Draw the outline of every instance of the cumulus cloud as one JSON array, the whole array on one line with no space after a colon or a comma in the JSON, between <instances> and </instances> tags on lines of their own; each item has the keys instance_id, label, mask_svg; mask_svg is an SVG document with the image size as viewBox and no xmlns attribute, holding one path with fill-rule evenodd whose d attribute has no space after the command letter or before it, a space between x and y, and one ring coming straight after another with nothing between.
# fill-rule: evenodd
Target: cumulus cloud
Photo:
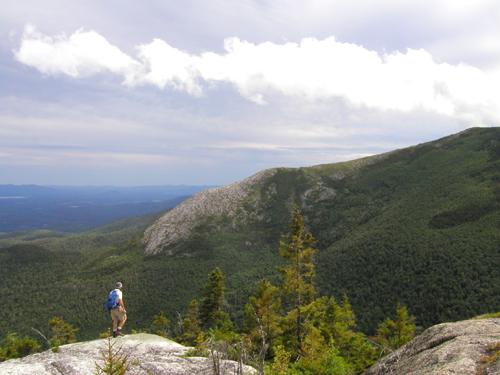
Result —
<instances>
[{"instance_id":1,"label":"cumulus cloud","mask_svg":"<svg viewBox=\"0 0 500 375\"><path fill-rule=\"evenodd\" d=\"M111 44L102 36L94 31L78 30L68 37L64 34L53 37L46 36L37 31L34 26L28 25L24 31L20 48L15 53L16 59L22 63L35 68L47 75L64 74L75 78L94 74L106 71L130 77L133 71L140 68L140 64L116 47Z\"/></svg>"},{"instance_id":2,"label":"cumulus cloud","mask_svg":"<svg viewBox=\"0 0 500 375\"><path fill-rule=\"evenodd\" d=\"M161 89L172 88L198 97L218 83L230 83L244 97L258 104L265 104L276 94L312 101L339 98L356 106L399 111L423 110L473 121L497 119L500 112L500 92L498 78L470 65L437 62L430 53L422 49L410 49L382 54L359 45L339 41L333 37L322 39L308 38L296 43L279 44L268 42L256 44L235 38L227 38L224 43L224 53L208 52L193 54L180 50L159 39L155 39L150 43L137 46L137 55L131 58L96 32L80 30L69 36L63 35L48 37L38 32L32 27L27 27L19 48L14 55L19 62L31 66L48 75L64 74L77 78L106 71L119 75L127 86L154 85Z\"/></svg>"}]
</instances>

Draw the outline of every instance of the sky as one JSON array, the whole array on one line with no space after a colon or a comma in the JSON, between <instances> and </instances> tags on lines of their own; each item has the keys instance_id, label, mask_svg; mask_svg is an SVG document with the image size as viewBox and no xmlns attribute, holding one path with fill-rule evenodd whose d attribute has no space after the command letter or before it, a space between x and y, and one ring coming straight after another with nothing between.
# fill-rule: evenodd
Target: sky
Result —
<instances>
[{"instance_id":1,"label":"sky","mask_svg":"<svg viewBox=\"0 0 500 375\"><path fill-rule=\"evenodd\" d=\"M3 0L0 15L0 184L87 185L142 185L187 184L221 185L239 180L266 168L306 166L350 160L430 141L475 126L500 126L500 3L496 0L330 0L240 0L236 1L168 0L133 1L129 0Z\"/></svg>"}]
</instances>

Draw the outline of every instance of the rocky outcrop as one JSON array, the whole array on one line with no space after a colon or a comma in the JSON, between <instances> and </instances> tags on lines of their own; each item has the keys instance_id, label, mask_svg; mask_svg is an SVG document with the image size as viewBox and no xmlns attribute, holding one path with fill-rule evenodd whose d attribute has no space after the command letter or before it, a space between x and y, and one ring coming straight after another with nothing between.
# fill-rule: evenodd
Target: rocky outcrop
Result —
<instances>
[{"instance_id":1,"label":"rocky outcrop","mask_svg":"<svg viewBox=\"0 0 500 375\"><path fill-rule=\"evenodd\" d=\"M158 375L162 374L175 375L208 375L213 374L211 359L202 357L187 357L183 356L190 349L179 344L159 336L148 334L134 334L111 340L114 345L113 350L121 349L123 353L129 356L128 362L131 366L128 373L136 375ZM0 375L92 375L96 373L96 364L103 366L102 351L107 349L107 339L72 344L61 346L57 353L50 351L34 354L20 359L10 360L0 364ZM223 361L221 367L223 374L236 374L238 364L233 361ZM255 374L256 372L252 367L244 366L243 374Z\"/></svg>"},{"instance_id":2,"label":"rocky outcrop","mask_svg":"<svg viewBox=\"0 0 500 375\"><path fill-rule=\"evenodd\" d=\"M240 212L241 203L248 201L253 193L253 188L265 179L271 176L275 173L276 169L270 169L258 173L244 180L223 187L205 190L186 200L161 217L150 227L146 230L144 235L145 253L151 255L158 253L172 245L177 243L182 240L188 238L194 228L205 219L211 217L224 217L234 220L237 215L239 220L244 220L244 213Z\"/></svg>"},{"instance_id":3,"label":"rocky outcrop","mask_svg":"<svg viewBox=\"0 0 500 375\"><path fill-rule=\"evenodd\" d=\"M391 153L385 153L352 161L332 164L327 164L304 168L275 168L262 171L246 179L223 187L205 190L186 200L162 216L144 232L145 254L150 255L161 253L173 255L175 245L189 238L196 228L206 223L213 223L213 218L219 218L223 220L234 228L239 224L245 225L254 220L266 221L268 218L261 212L259 204L264 200L270 200L277 194L280 187L275 181L267 185L264 183L279 172L285 170L304 171L306 189L299 198L303 209L314 209L315 204L331 200L337 196L337 191L323 182L323 177L330 180L340 180L354 173L359 169L370 165L387 157ZM264 185L265 189L259 190Z\"/></svg>"},{"instance_id":4,"label":"rocky outcrop","mask_svg":"<svg viewBox=\"0 0 500 375\"><path fill-rule=\"evenodd\" d=\"M500 319L480 319L440 324L427 329L423 333L401 348L384 358L365 372L365 375L461 375L477 375L500 374L500 363L491 353L492 348L500 342Z\"/></svg>"}]
</instances>

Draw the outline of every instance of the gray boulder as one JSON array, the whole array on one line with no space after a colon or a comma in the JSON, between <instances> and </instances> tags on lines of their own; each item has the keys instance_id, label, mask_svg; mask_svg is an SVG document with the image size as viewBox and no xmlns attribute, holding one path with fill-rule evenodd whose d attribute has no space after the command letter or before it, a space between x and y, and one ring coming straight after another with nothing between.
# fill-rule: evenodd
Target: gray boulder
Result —
<instances>
[{"instance_id":1,"label":"gray boulder","mask_svg":"<svg viewBox=\"0 0 500 375\"><path fill-rule=\"evenodd\" d=\"M129 374L157 375L161 374L176 375L209 375L213 374L213 367L211 359L202 357L184 357L183 355L190 349L177 343L159 336L148 334L133 334L110 340L114 343L114 350L121 348L122 352L129 356L128 361L131 365ZM19 359L8 360L0 364L0 375L94 375L96 371L96 364L103 365L102 353L108 346L106 338L92 341L60 346L58 353L47 351L35 354ZM223 361L221 366L222 374L237 374L238 364L233 361ZM243 374L255 374L256 372L252 367L244 366Z\"/></svg>"},{"instance_id":2,"label":"gray boulder","mask_svg":"<svg viewBox=\"0 0 500 375\"><path fill-rule=\"evenodd\" d=\"M480 319L440 324L431 327L404 346L381 360L364 373L367 375L446 375L450 374L459 375L476 374L481 375L500 374L500 364L498 360L489 362L484 360L489 354L492 346L500 343L500 319Z\"/></svg>"}]
</instances>

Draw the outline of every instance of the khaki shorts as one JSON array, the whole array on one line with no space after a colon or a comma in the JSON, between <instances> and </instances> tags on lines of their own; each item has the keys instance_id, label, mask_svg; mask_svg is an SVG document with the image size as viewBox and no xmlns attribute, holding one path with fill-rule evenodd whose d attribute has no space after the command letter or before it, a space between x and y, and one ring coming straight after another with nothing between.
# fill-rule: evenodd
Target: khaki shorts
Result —
<instances>
[{"instance_id":1,"label":"khaki shorts","mask_svg":"<svg viewBox=\"0 0 500 375\"><path fill-rule=\"evenodd\" d=\"M125 320L126 318L127 317L125 312L124 312L122 307L118 307L120 308L112 309L111 312L111 317L113 321L117 321L117 322Z\"/></svg>"}]
</instances>

